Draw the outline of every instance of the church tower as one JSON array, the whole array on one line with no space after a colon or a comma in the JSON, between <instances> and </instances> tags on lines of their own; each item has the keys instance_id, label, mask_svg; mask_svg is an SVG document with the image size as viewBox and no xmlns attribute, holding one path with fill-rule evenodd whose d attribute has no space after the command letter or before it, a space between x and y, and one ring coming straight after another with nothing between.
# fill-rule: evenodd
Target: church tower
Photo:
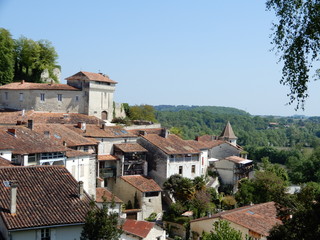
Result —
<instances>
[{"instance_id":1,"label":"church tower","mask_svg":"<svg viewBox=\"0 0 320 240\"><path fill-rule=\"evenodd\" d=\"M232 128L230 122L228 121L224 129L219 137L219 140L222 140L227 141L234 145L236 145L237 138L234 133Z\"/></svg>"}]
</instances>

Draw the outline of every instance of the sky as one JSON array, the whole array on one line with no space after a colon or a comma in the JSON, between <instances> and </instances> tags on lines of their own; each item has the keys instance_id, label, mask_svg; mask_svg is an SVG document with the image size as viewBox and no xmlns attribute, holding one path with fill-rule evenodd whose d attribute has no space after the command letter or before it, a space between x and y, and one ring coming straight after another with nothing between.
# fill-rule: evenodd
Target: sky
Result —
<instances>
[{"instance_id":1,"label":"sky","mask_svg":"<svg viewBox=\"0 0 320 240\"><path fill-rule=\"evenodd\" d=\"M280 84L282 66L275 52L271 51L272 47L270 38L272 23L276 21L273 12L266 11L265 1L243 0L231 0L227 1L217 0L93 0L45 0L0 0L0 27L7 29L15 39L23 36L36 41L43 39L50 40L59 55L58 63L61 67L61 82L65 83L64 79L80 71L101 72L118 82L115 95L115 101L137 105L143 104L158 105L204 105L232 107L244 110L253 115L271 115L288 116L299 114L310 116L320 116L318 104L320 100L320 82L311 82L309 86L309 95L304 110L295 111L295 105L287 105L289 88Z\"/></svg>"}]
</instances>

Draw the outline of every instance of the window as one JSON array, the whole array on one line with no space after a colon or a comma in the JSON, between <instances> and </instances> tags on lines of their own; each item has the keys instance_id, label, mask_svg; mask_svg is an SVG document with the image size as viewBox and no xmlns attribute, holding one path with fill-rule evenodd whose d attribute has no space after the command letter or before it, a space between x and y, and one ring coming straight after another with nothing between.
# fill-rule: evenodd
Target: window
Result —
<instances>
[{"instance_id":1,"label":"window","mask_svg":"<svg viewBox=\"0 0 320 240\"><path fill-rule=\"evenodd\" d=\"M79 100L79 96L77 96L79 95L75 96L75 101L78 102Z\"/></svg>"},{"instance_id":2,"label":"window","mask_svg":"<svg viewBox=\"0 0 320 240\"><path fill-rule=\"evenodd\" d=\"M88 146L84 146L83 148L84 152L88 152L89 148Z\"/></svg>"},{"instance_id":3,"label":"window","mask_svg":"<svg viewBox=\"0 0 320 240\"><path fill-rule=\"evenodd\" d=\"M84 177L84 164L80 164L80 177Z\"/></svg>"},{"instance_id":4,"label":"window","mask_svg":"<svg viewBox=\"0 0 320 240\"><path fill-rule=\"evenodd\" d=\"M8 99L8 92L5 92L5 97L4 97L7 102Z\"/></svg>"},{"instance_id":5,"label":"window","mask_svg":"<svg viewBox=\"0 0 320 240\"><path fill-rule=\"evenodd\" d=\"M45 101L45 94L44 93L40 93L40 101L43 102Z\"/></svg>"},{"instance_id":6,"label":"window","mask_svg":"<svg viewBox=\"0 0 320 240\"><path fill-rule=\"evenodd\" d=\"M19 101L23 101L24 98L23 93L19 93Z\"/></svg>"},{"instance_id":7,"label":"window","mask_svg":"<svg viewBox=\"0 0 320 240\"><path fill-rule=\"evenodd\" d=\"M57 94L57 98L59 102L60 101L61 103L62 99L62 94Z\"/></svg>"},{"instance_id":8,"label":"window","mask_svg":"<svg viewBox=\"0 0 320 240\"><path fill-rule=\"evenodd\" d=\"M34 154L29 154L28 157L28 164L35 164L36 162L36 155Z\"/></svg>"},{"instance_id":9,"label":"window","mask_svg":"<svg viewBox=\"0 0 320 240\"><path fill-rule=\"evenodd\" d=\"M44 228L46 229L41 229L41 240L50 240L51 239L50 234L50 229L48 228Z\"/></svg>"},{"instance_id":10,"label":"window","mask_svg":"<svg viewBox=\"0 0 320 240\"><path fill-rule=\"evenodd\" d=\"M194 165L192 165L191 173L195 173L195 168L197 167Z\"/></svg>"},{"instance_id":11,"label":"window","mask_svg":"<svg viewBox=\"0 0 320 240\"><path fill-rule=\"evenodd\" d=\"M182 175L183 173L183 166L179 166L179 174Z\"/></svg>"}]
</instances>

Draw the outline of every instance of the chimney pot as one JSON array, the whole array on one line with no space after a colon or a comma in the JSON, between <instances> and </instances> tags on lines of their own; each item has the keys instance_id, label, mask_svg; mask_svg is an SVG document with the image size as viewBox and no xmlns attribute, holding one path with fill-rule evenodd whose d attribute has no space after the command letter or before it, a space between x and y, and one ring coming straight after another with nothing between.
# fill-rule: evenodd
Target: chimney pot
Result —
<instances>
[{"instance_id":1,"label":"chimney pot","mask_svg":"<svg viewBox=\"0 0 320 240\"><path fill-rule=\"evenodd\" d=\"M86 123L84 122L78 122L77 126L79 126L77 127L84 131L86 131Z\"/></svg>"},{"instance_id":2,"label":"chimney pot","mask_svg":"<svg viewBox=\"0 0 320 240\"><path fill-rule=\"evenodd\" d=\"M14 181L10 181L10 196L11 194L10 199L10 213L12 214L16 214L16 210L17 194L17 188L18 184L16 180L12 180Z\"/></svg>"},{"instance_id":3,"label":"chimney pot","mask_svg":"<svg viewBox=\"0 0 320 240\"><path fill-rule=\"evenodd\" d=\"M27 125L28 128L32 130L34 129L34 123L32 119L29 119Z\"/></svg>"},{"instance_id":4,"label":"chimney pot","mask_svg":"<svg viewBox=\"0 0 320 240\"><path fill-rule=\"evenodd\" d=\"M25 82L25 80L21 80L21 84L24 84Z\"/></svg>"},{"instance_id":5,"label":"chimney pot","mask_svg":"<svg viewBox=\"0 0 320 240\"><path fill-rule=\"evenodd\" d=\"M65 146L66 148L67 145L66 141L63 141L63 146Z\"/></svg>"},{"instance_id":6,"label":"chimney pot","mask_svg":"<svg viewBox=\"0 0 320 240\"><path fill-rule=\"evenodd\" d=\"M83 181L79 181L78 184L78 195L81 200L84 196L84 194Z\"/></svg>"},{"instance_id":7,"label":"chimney pot","mask_svg":"<svg viewBox=\"0 0 320 240\"><path fill-rule=\"evenodd\" d=\"M12 128L13 129L8 129L8 132L15 136L16 138L16 129Z\"/></svg>"}]
</instances>

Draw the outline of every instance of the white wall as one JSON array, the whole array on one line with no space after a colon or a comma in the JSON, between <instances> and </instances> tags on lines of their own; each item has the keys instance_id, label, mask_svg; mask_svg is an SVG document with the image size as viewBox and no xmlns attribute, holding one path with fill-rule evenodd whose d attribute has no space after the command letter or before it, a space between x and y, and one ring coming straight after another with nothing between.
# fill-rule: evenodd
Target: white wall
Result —
<instances>
[{"instance_id":1,"label":"white wall","mask_svg":"<svg viewBox=\"0 0 320 240\"><path fill-rule=\"evenodd\" d=\"M0 150L0 155L1 157L10 161L11 161L12 157L12 151L8 150Z\"/></svg>"},{"instance_id":2,"label":"white wall","mask_svg":"<svg viewBox=\"0 0 320 240\"><path fill-rule=\"evenodd\" d=\"M125 143L135 143L137 138L95 138L98 142L99 140L98 149L98 155L109 155L113 153L113 146L114 144Z\"/></svg>"},{"instance_id":3,"label":"white wall","mask_svg":"<svg viewBox=\"0 0 320 240\"><path fill-rule=\"evenodd\" d=\"M215 163L215 168L216 168L218 172L220 177L223 184L234 184L234 163L230 161L226 160L220 160L216 162Z\"/></svg>"}]
</instances>

